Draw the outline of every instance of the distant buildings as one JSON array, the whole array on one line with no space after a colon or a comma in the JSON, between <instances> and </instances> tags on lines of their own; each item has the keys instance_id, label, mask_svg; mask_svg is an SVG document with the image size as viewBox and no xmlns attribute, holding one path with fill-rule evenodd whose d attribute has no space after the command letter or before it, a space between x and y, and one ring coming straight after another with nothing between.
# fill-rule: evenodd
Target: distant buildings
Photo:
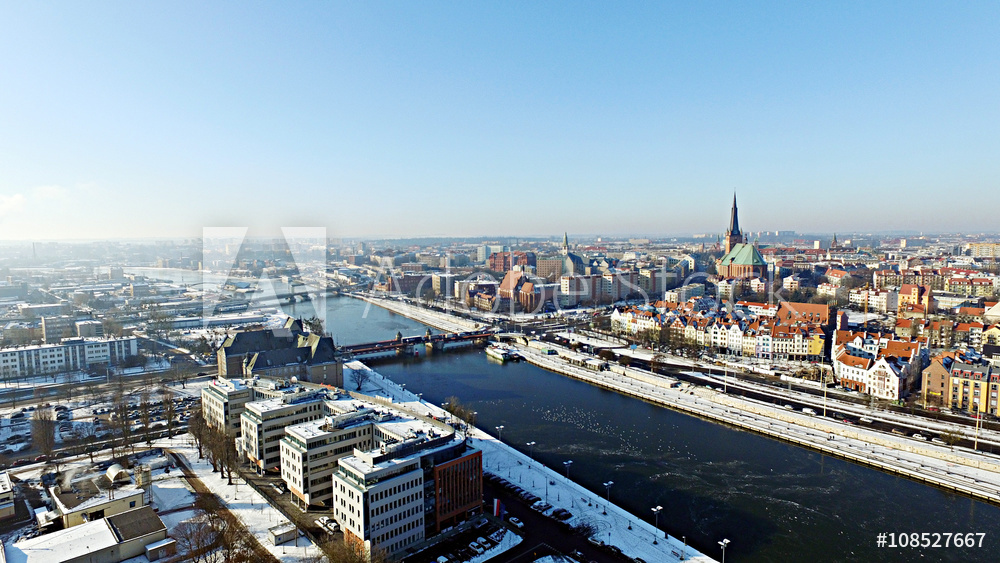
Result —
<instances>
[{"instance_id":1,"label":"distant buildings","mask_svg":"<svg viewBox=\"0 0 1000 563\"><path fill-rule=\"evenodd\" d=\"M115 339L103 339L81 338L64 339L60 344L48 344L0 349L0 376L6 378L59 373L86 369L95 366L117 365L138 354L138 345L135 336Z\"/></svg>"},{"instance_id":2,"label":"distant buildings","mask_svg":"<svg viewBox=\"0 0 1000 563\"><path fill-rule=\"evenodd\" d=\"M488 268L493 271L500 272L507 272L516 266L529 266L534 267L536 264L536 255L532 252L508 251L494 253L489 256L488 264Z\"/></svg>"},{"instance_id":3,"label":"distant buildings","mask_svg":"<svg viewBox=\"0 0 1000 563\"><path fill-rule=\"evenodd\" d=\"M970 256L977 257L989 257L993 258L1000 257L1000 243L972 243L968 245L968 252Z\"/></svg>"},{"instance_id":4,"label":"distant buildings","mask_svg":"<svg viewBox=\"0 0 1000 563\"><path fill-rule=\"evenodd\" d=\"M823 358L826 350L829 311L825 305L792 303L783 308L760 303L737 301L733 312L713 306L702 307L696 295L685 302L658 302L655 307L633 307L612 311L611 326L614 332L666 343L675 346L689 344L730 354L769 360L806 360L817 361ZM675 293L667 291L668 298Z\"/></svg>"}]
</instances>

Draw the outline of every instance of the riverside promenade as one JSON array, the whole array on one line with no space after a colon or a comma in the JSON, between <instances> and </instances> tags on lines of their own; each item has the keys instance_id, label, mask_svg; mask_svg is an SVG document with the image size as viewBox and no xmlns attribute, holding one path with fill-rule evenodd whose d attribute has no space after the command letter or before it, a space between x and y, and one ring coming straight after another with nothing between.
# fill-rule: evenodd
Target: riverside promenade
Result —
<instances>
[{"instance_id":1,"label":"riverside promenade","mask_svg":"<svg viewBox=\"0 0 1000 563\"><path fill-rule=\"evenodd\" d=\"M482 328L483 324L470 320L412 305L408 303L391 299L378 298L359 294L350 294L354 297L383 308L389 311L406 317L446 332L463 332Z\"/></svg>"},{"instance_id":2,"label":"riverside promenade","mask_svg":"<svg viewBox=\"0 0 1000 563\"><path fill-rule=\"evenodd\" d=\"M726 394L709 387L681 383L675 379L629 368L616 367L614 371L597 371L573 365L559 356L548 355L529 347L522 347L517 350L525 359L536 366L581 380L606 389L702 417L721 422L949 490L994 504L1000 504L1000 457L968 449L927 443L908 437L880 432L797 411L785 409L772 404Z\"/></svg>"}]
</instances>

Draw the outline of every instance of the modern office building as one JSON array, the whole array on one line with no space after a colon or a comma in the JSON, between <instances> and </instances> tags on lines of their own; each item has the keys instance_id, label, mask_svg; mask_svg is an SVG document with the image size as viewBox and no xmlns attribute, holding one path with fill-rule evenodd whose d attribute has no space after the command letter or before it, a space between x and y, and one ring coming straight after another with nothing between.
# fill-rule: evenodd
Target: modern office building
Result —
<instances>
[{"instance_id":1,"label":"modern office building","mask_svg":"<svg viewBox=\"0 0 1000 563\"><path fill-rule=\"evenodd\" d=\"M333 476L333 495L334 517L344 531L346 541L362 544L367 550L376 545L395 556L449 527L480 513L482 509L482 452L468 444L462 436L405 416L396 416L374 424L374 447L367 451L357 450L351 455L340 458Z\"/></svg>"},{"instance_id":2,"label":"modern office building","mask_svg":"<svg viewBox=\"0 0 1000 563\"><path fill-rule=\"evenodd\" d=\"M308 390L302 389L293 393L289 393L279 397L247 403L241 416L241 434L236 443L237 451L246 456L261 474L268 471L279 472L281 459L280 444L287 427L318 419L325 415L324 400L327 396L325 391Z\"/></svg>"},{"instance_id":3,"label":"modern office building","mask_svg":"<svg viewBox=\"0 0 1000 563\"><path fill-rule=\"evenodd\" d=\"M341 410L345 411L308 422L287 427L284 436L280 441L281 474L291 493L293 502L303 509L313 506L332 507L333 495L331 477L337 466L337 460L353 453L355 449L366 451L373 447L374 421L381 416L377 411L358 402L349 401L327 401L326 408L335 412Z\"/></svg>"}]
</instances>

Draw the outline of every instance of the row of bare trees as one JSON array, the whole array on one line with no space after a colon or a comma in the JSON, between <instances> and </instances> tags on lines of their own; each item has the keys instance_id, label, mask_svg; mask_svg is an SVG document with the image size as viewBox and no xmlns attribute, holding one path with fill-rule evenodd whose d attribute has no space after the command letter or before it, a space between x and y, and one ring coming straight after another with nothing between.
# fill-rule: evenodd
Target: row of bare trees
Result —
<instances>
[{"instance_id":1,"label":"row of bare trees","mask_svg":"<svg viewBox=\"0 0 1000 563\"><path fill-rule=\"evenodd\" d=\"M231 486L242 461L235 447L235 439L223 430L207 423L200 408L193 412L188 425L188 429L198 450L199 459L205 459L213 466L213 472L221 472ZM244 561L240 559L231 559L225 547L230 540L227 535L229 528L221 527L211 514L204 514L181 532L185 536L185 540L178 539L179 549L185 553L206 553L203 557L189 555L190 560L203 563L226 563ZM386 552L377 547L366 550L363 544L332 540L319 544L322 555L316 558L316 562L341 563L386 563L390 560ZM216 546L218 553L211 553L211 546Z\"/></svg>"},{"instance_id":2,"label":"row of bare trees","mask_svg":"<svg viewBox=\"0 0 1000 563\"><path fill-rule=\"evenodd\" d=\"M168 439L174 435L177 424L177 407L175 401L176 397L174 391L166 384L155 385L149 380L138 392L138 403L133 403L123 384L119 384L111 393L111 414L108 421L109 439L113 459L123 457L127 450L133 453L137 444L144 441L148 447L165 429ZM98 427L89 423L86 427L85 442L98 442ZM162 420L162 425L153 419L158 409Z\"/></svg>"},{"instance_id":3,"label":"row of bare trees","mask_svg":"<svg viewBox=\"0 0 1000 563\"><path fill-rule=\"evenodd\" d=\"M233 484L233 472L238 471L241 460L235 446L235 439L223 430L207 423L199 407L192 413L188 428L197 446L199 459L207 459L213 468L213 472L222 472L223 477L227 479L229 486Z\"/></svg>"},{"instance_id":4,"label":"row of bare trees","mask_svg":"<svg viewBox=\"0 0 1000 563\"><path fill-rule=\"evenodd\" d=\"M474 424L476 413L470 408L460 403L459 399L455 396L452 396L445 399L445 402L443 408L457 418L470 424Z\"/></svg>"}]
</instances>

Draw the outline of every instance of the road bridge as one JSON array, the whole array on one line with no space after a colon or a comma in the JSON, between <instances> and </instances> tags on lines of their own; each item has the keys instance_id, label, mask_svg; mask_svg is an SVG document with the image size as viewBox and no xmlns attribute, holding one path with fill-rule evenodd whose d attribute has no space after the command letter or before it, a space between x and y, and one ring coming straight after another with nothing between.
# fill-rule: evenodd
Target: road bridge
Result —
<instances>
[{"instance_id":1,"label":"road bridge","mask_svg":"<svg viewBox=\"0 0 1000 563\"><path fill-rule=\"evenodd\" d=\"M424 336L403 337L397 333L397 338L390 340L344 346L343 351L354 359L377 357L389 355L408 356L419 355L419 346L423 346L427 354L436 351L442 351L448 348L479 346L485 345L489 338L493 336L493 331L473 331L443 334L431 334L429 330Z\"/></svg>"}]
</instances>

